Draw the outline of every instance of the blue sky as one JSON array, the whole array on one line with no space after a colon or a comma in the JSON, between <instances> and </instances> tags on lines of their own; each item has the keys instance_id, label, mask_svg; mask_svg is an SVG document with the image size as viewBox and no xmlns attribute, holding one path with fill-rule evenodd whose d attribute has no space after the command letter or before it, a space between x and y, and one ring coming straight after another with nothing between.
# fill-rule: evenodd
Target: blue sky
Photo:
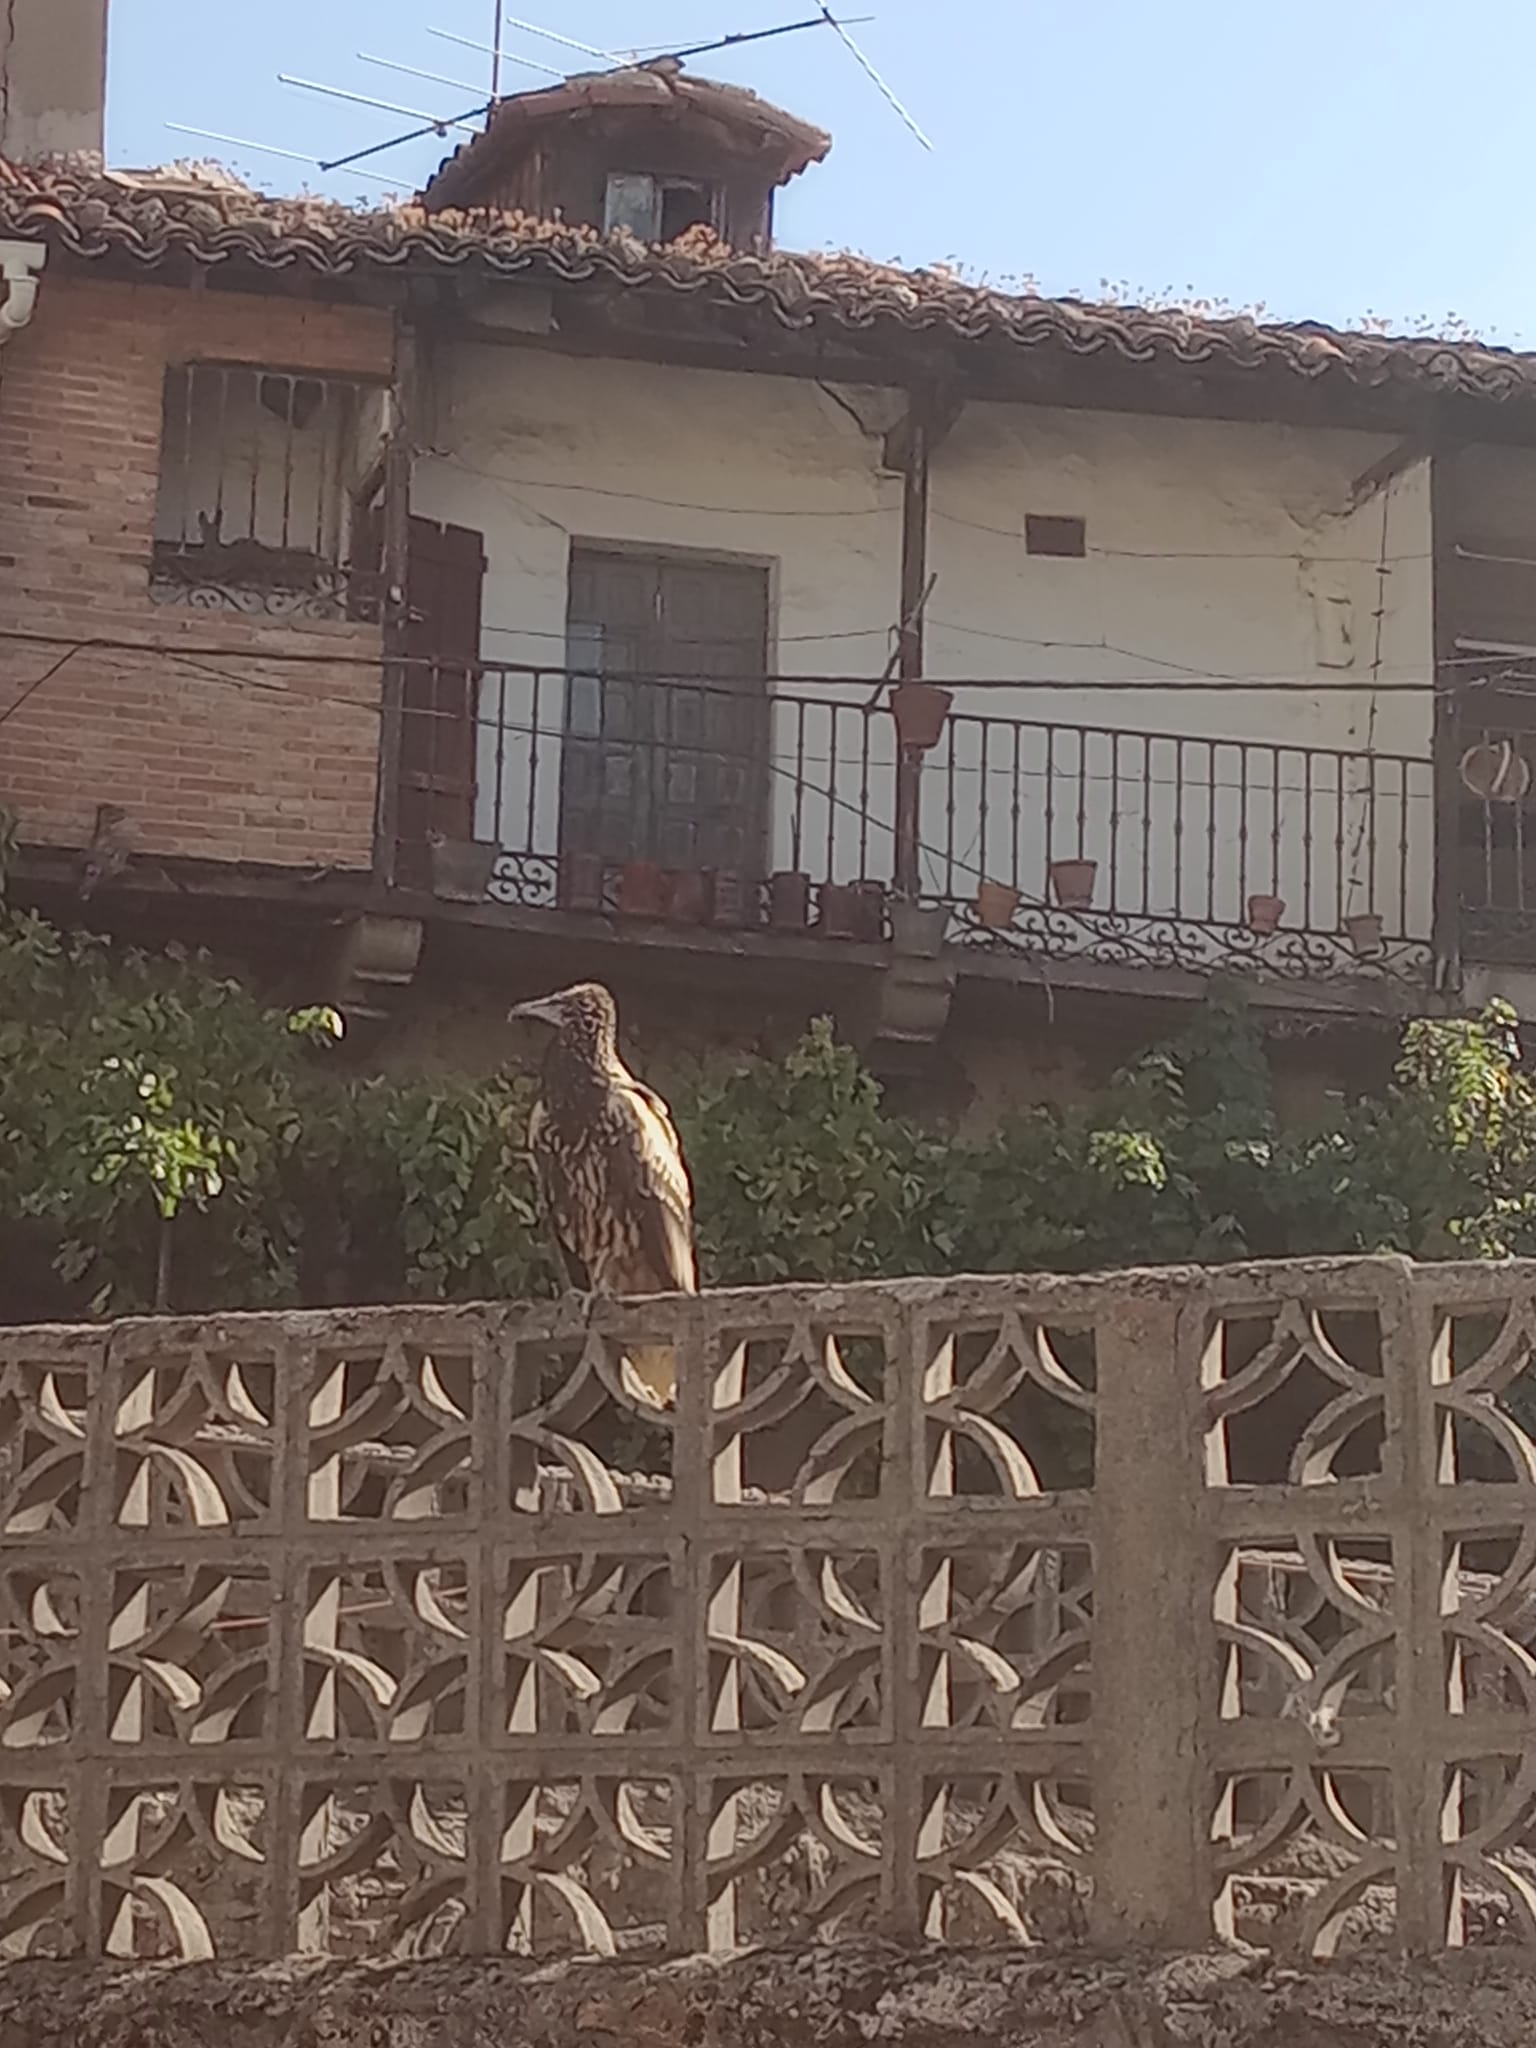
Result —
<instances>
[{"instance_id":1,"label":"blue sky","mask_svg":"<svg viewBox=\"0 0 1536 2048\"><path fill-rule=\"evenodd\" d=\"M931 154L917 143L829 31L812 31L694 61L693 68L748 85L832 130L834 153L782 195L778 239L789 247L845 247L912 265L944 259L999 285L1029 275L1048 291L1191 297L1265 311L1268 316L1352 322L1373 315L1410 332L1454 318L1493 340L1536 344L1527 82L1536 71L1536 7L1531 0L1484 0L1473 32L1459 33L1442 0L1332 0L1325 9L1234 4L1234 0L948 0L841 0L847 14L876 16L853 32L932 138ZM113 162L136 166L182 155L217 155L271 190L320 189L345 198L382 197L384 186L178 135L165 124L181 122L325 158L398 134L409 122L278 85L279 69L439 115L460 111L489 82L489 60L428 32L436 28L488 43L494 0L113 0L108 147ZM606 48L691 42L813 14L803 0L509 0L538 25ZM432 139L370 160L411 190L444 152ZM550 66L589 67L590 60L507 26L502 47ZM363 51L471 84L469 95L360 62ZM503 74L518 87L548 82L521 66Z\"/></svg>"}]
</instances>

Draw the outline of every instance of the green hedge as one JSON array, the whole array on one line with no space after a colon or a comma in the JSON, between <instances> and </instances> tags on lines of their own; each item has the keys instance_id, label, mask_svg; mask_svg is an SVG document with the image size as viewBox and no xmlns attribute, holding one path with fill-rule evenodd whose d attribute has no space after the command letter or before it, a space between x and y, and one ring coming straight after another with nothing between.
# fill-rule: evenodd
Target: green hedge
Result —
<instances>
[{"instance_id":1,"label":"green hedge","mask_svg":"<svg viewBox=\"0 0 1536 2048\"><path fill-rule=\"evenodd\" d=\"M1108 1264L1399 1249L1428 1257L1536 1252L1536 1091L1520 1065L1511 1012L1498 1007L1476 1020L1412 1023L1404 1033L1396 1080L1384 1097L1344 1103L1315 1127L1281 1127L1261 1042L1238 1006L1213 1002L1186 1031L1134 1063L1088 1108L1026 1112L983 1139L963 1141L887 1113L878 1085L823 1020L784 1059L718 1058L665 1078L693 1170L705 1279L716 1284L969 1270L1080 1269ZM332 1045L340 1023L332 1011L273 1012L203 963L183 956L144 957L0 909L0 1317L123 1313L166 1301L179 1308L543 1294L557 1285L521 1144L531 1084L527 1076L442 1080L356 1077Z\"/></svg>"}]
</instances>

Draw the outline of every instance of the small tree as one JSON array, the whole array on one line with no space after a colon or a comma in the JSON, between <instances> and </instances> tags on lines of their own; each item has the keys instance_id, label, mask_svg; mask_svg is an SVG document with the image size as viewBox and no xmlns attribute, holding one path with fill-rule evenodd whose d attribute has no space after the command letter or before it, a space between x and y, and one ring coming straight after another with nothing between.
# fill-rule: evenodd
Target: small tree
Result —
<instances>
[{"instance_id":1,"label":"small tree","mask_svg":"<svg viewBox=\"0 0 1536 2048\"><path fill-rule=\"evenodd\" d=\"M124 1191L129 1202L148 1198L158 1219L153 1304L158 1312L171 1307L173 1234L176 1218L187 1201L202 1209L222 1191L225 1141L218 1131L177 1112L175 1070L155 1072L137 1055L108 1057L85 1084L87 1103L82 1128L91 1181L98 1186Z\"/></svg>"},{"instance_id":2,"label":"small tree","mask_svg":"<svg viewBox=\"0 0 1536 2048\"><path fill-rule=\"evenodd\" d=\"M182 957L148 958L87 937L65 938L39 918L0 916L0 1220L46 1232L56 1272L97 1314L168 1305L174 1287L178 1306L251 1305L293 1298L295 1221L285 1202L281 1167L303 1136L302 1102L313 1042L332 1043L342 1030L336 1011L322 1008L287 1014L266 1009L238 984ZM199 1217L197 1261L181 1261L182 1280L173 1282L173 1245Z\"/></svg>"}]
</instances>

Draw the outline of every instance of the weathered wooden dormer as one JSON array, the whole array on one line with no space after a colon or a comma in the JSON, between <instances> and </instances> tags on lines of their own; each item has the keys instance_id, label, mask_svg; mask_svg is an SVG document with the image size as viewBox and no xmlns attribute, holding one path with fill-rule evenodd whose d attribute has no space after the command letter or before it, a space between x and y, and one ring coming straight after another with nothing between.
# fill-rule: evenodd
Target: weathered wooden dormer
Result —
<instances>
[{"instance_id":1,"label":"weathered wooden dormer","mask_svg":"<svg viewBox=\"0 0 1536 2048\"><path fill-rule=\"evenodd\" d=\"M504 208L608 231L622 227L649 243L669 243L696 226L705 225L736 249L765 249L771 244L773 195L777 187L828 153L831 137L740 87L684 76L679 58L661 58L632 68L572 77L553 87L508 98L495 107L484 133L447 159L420 196L428 211Z\"/></svg>"}]
</instances>

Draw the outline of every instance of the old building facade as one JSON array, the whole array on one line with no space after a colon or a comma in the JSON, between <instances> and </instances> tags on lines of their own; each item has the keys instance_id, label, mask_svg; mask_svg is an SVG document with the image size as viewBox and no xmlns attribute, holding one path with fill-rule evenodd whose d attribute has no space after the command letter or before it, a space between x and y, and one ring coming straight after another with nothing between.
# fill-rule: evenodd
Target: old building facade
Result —
<instances>
[{"instance_id":1,"label":"old building facade","mask_svg":"<svg viewBox=\"0 0 1536 2048\"><path fill-rule=\"evenodd\" d=\"M9 164L0 176L5 342L0 358L0 544L14 593L0 645L0 799L16 819L16 888L65 911L90 872L92 914L143 931L245 944L291 975L327 982L402 1041L475 1058L476 1016L551 975L602 971L648 1015L731 1038L829 1006L886 1066L928 1076L958 1065L983 1092L1050 1065L1050 1033L1119 1048L1231 975L1280 1029L1334 1034L1503 991L1536 1008L1527 671L1536 659L1536 362L1485 349L996 295L952 277L775 250L773 192L824 155L830 140L787 113L663 63L508 99L410 207L366 215L190 173L107 174L81 160Z\"/></svg>"}]
</instances>

